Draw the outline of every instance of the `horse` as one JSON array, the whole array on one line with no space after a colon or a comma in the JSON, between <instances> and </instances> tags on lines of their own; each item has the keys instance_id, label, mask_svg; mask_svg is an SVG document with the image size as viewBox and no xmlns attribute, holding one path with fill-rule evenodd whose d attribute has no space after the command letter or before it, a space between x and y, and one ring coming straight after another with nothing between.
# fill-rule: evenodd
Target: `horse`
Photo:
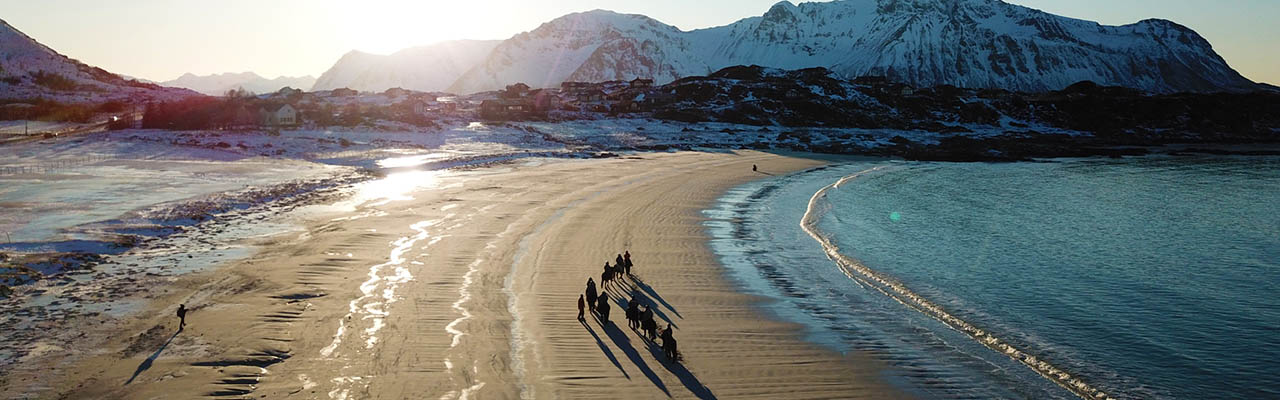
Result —
<instances>
[{"instance_id":1,"label":"horse","mask_svg":"<svg viewBox=\"0 0 1280 400\"><path fill-rule=\"evenodd\" d=\"M601 280L602 284L606 284L614 279L614 270L607 261L604 266L604 269L601 275Z\"/></svg>"},{"instance_id":2,"label":"horse","mask_svg":"<svg viewBox=\"0 0 1280 400\"><path fill-rule=\"evenodd\" d=\"M641 325L646 337L651 341L655 340L657 336L656 329L657 331L657 324L654 320L651 314L648 314L646 310L648 317L641 319Z\"/></svg>"},{"instance_id":3,"label":"horse","mask_svg":"<svg viewBox=\"0 0 1280 400\"><path fill-rule=\"evenodd\" d=\"M673 338L675 337L667 336L663 338L662 348L666 357L673 361L679 362L679 354L677 348L677 341Z\"/></svg>"},{"instance_id":4,"label":"horse","mask_svg":"<svg viewBox=\"0 0 1280 400\"><path fill-rule=\"evenodd\" d=\"M602 323L606 323L609 321L609 317L610 307L607 293L602 294L598 301L599 303L596 308L602 322Z\"/></svg>"},{"instance_id":5,"label":"horse","mask_svg":"<svg viewBox=\"0 0 1280 400\"><path fill-rule=\"evenodd\" d=\"M678 361L677 341L675 339L673 335L671 326L670 325L662 332L661 337L663 339L662 348L666 356L673 361Z\"/></svg>"}]
</instances>

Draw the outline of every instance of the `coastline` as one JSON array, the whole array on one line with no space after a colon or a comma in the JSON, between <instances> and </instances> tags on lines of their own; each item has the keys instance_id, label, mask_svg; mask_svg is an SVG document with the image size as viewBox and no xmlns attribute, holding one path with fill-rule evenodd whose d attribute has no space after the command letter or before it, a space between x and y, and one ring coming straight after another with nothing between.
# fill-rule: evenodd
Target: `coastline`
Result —
<instances>
[{"instance_id":1,"label":"coastline","mask_svg":"<svg viewBox=\"0 0 1280 400\"><path fill-rule=\"evenodd\" d=\"M847 277L865 287L873 288L877 291L908 307L937 320L956 330L964 333L975 341L992 350L1012 358L1046 379L1084 399L1104 399L1111 398L1108 394L1052 364L1043 360L960 318L953 315L931 300L914 292L905 285L877 271L842 253L829 235L818 228L818 223L829 208L821 205L828 191L835 189L866 174L881 170L885 167L875 167L856 172L821 188L808 200L804 216L800 222L802 230L821 246L827 257L838 266Z\"/></svg>"},{"instance_id":2,"label":"coastline","mask_svg":"<svg viewBox=\"0 0 1280 400\"><path fill-rule=\"evenodd\" d=\"M176 280L170 293L158 294L138 317L123 323L107 343L48 386L64 397L147 397L166 394L324 398L403 397L571 397L591 395L702 397L906 397L879 379L874 361L854 354L844 356L803 341L796 325L769 320L753 304L761 299L738 292L708 247L700 212L728 188L763 176L749 172L753 163L774 174L825 164L820 160L755 152L643 153L599 160L529 160L467 171L431 172L408 176L412 184L381 189L384 200L310 219L301 233L264 239L262 250L242 262ZM636 334L618 326L622 314L615 311L611 326L576 321L573 302L587 276L599 275L599 264L628 249L636 259L637 287L675 327L685 363L671 364ZM177 335L172 309L180 301L192 309L186 330Z\"/></svg>"}]
</instances>

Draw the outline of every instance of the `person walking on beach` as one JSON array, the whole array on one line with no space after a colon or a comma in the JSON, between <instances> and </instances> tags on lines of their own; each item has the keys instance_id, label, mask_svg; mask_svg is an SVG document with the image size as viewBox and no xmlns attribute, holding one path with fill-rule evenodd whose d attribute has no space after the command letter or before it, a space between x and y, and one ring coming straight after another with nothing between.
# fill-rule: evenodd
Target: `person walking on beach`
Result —
<instances>
[{"instance_id":1,"label":"person walking on beach","mask_svg":"<svg viewBox=\"0 0 1280 400\"><path fill-rule=\"evenodd\" d=\"M629 251L625 251L623 257L625 274L631 275L631 270L632 264L631 257Z\"/></svg>"},{"instance_id":2,"label":"person walking on beach","mask_svg":"<svg viewBox=\"0 0 1280 400\"><path fill-rule=\"evenodd\" d=\"M752 168L753 172L758 172L758 168L756 164L753 164Z\"/></svg>"},{"instance_id":3,"label":"person walking on beach","mask_svg":"<svg viewBox=\"0 0 1280 400\"><path fill-rule=\"evenodd\" d=\"M177 315L180 319L179 331L182 331L185 327L185 317L188 311L185 307L185 304L180 304L177 310Z\"/></svg>"},{"instance_id":4,"label":"person walking on beach","mask_svg":"<svg viewBox=\"0 0 1280 400\"><path fill-rule=\"evenodd\" d=\"M584 297L581 293L577 303L578 311L577 320L584 320L584 316L585 304Z\"/></svg>"},{"instance_id":5,"label":"person walking on beach","mask_svg":"<svg viewBox=\"0 0 1280 400\"><path fill-rule=\"evenodd\" d=\"M673 361L677 361L678 355L677 343L673 335L672 329L669 323L667 327L662 333L661 336L663 342L661 346L667 358Z\"/></svg>"},{"instance_id":6,"label":"person walking on beach","mask_svg":"<svg viewBox=\"0 0 1280 400\"><path fill-rule=\"evenodd\" d=\"M597 291L596 286L592 278L589 278L587 282L586 291L586 296L587 306L591 308L594 312L595 307L595 303L597 298Z\"/></svg>"}]
</instances>

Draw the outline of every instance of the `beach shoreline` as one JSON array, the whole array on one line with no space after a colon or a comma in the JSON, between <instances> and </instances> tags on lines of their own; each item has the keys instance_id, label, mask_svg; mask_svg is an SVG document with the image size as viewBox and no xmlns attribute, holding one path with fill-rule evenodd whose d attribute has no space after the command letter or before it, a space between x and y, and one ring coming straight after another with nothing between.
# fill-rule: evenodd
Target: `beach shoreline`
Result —
<instances>
[{"instance_id":1,"label":"beach shoreline","mask_svg":"<svg viewBox=\"0 0 1280 400\"><path fill-rule=\"evenodd\" d=\"M763 299L739 292L708 247L702 212L730 187L769 176L751 171L753 163L769 174L784 174L829 163L817 155L723 152L646 153L594 160L527 160L466 171L400 172L360 189L377 193L346 210L312 214L303 231L261 239L261 250L247 259L207 272L176 279L168 293L156 293L143 312L116 327L102 346L73 364L40 366L63 370L41 396L150 398L158 395L330 398L405 397L476 398L677 397L724 398L905 397L879 378L880 367L867 356L837 353L803 341L799 326L769 319L755 305ZM601 265L626 249L636 258L636 276L609 290L621 296L633 292L656 307L661 326L672 324L685 361L670 363L654 345L625 327L618 300L610 324L577 320L574 302L588 276L598 278ZM173 310L179 302L191 309L186 330L178 333ZM5 391L20 386L10 379Z\"/></svg>"}]
</instances>

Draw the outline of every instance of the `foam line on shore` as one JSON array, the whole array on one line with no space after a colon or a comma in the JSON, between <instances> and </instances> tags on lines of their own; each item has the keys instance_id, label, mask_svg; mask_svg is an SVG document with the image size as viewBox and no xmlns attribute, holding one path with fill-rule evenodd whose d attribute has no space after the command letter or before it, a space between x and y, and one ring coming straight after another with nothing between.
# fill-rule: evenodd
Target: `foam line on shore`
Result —
<instances>
[{"instance_id":1,"label":"foam line on shore","mask_svg":"<svg viewBox=\"0 0 1280 400\"><path fill-rule=\"evenodd\" d=\"M822 246L828 258L835 262L842 272L857 283L873 288L898 302L929 316L969 336L984 346L1001 353L1027 366L1040 375L1084 399L1099 400L1113 398L1107 394L1063 370L1024 351L989 333L949 313L941 307L891 278L862 264L856 260L841 253L839 248L830 237L817 229L817 223L831 206L822 202L829 191L860 177L889 167L879 166L854 173L820 189L810 198L805 213L800 222L800 227Z\"/></svg>"}]
</instances>

